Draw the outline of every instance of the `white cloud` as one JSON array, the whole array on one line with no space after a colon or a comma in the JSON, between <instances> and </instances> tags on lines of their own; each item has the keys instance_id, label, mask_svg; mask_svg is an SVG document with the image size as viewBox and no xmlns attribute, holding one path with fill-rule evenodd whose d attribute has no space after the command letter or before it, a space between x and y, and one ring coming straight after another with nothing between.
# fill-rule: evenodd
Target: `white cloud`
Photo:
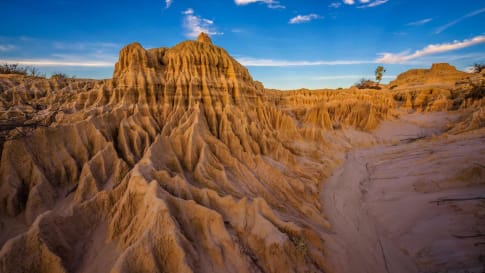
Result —
<instances>
[{"instance_id":1,"label":"white cloud","mask_svg":"<svg viewBox=\"0 0 485 273\"><path fill-rule=\"evenodd\" d=\"M183 12L184 16L185 14L183 27L187 30L186 36L190 38L195 38L202 32L212 36L213 35L224 35L220 32L217 32L214 26L214 21L200 17L200 16L195 15L194 10L190 8Z\"/></svg>"},{"instance_id":2,"label":"white cloud","mask_svg":"<svg viewBox=\"0 0 485 273\"><path fill-rule=\"evenodd\" d=\"M289 24L298 24L306 22L308 22L315 19L322 18L322 17L316 14L310 14L306 15L298 15L294 17L289 20Z\"/></svg>"},{"instance_id":3,"label":"white cloud","mask_svg":"<svg viewBox=\"0 0 485 273\"><path fill-rule=\"evenodd\" d=\"M167 9L170 7L173 2L173 0L165 0L166 8Z\"/></svg>"},{"instance_id":4,"label":"white cloud","mask_svg":"<svg viewBox=\"0 0 485 273\"><path fill-rule=\"evenodd\" d=\"M336 65L348 65L363 64L374 63L374 61L350 60L323 61L295 61L281 60L263 59L259 59L247 57L241 57L236 60L245 66L258 67L276 67L299 66L320 66L327 65L331 66Z\"/></svg>"},{"instance_id":5,"label":"white cloud","mask_svg":"<svg viewBox=\"0 0 485 273\"><path fill-rule=\"evenodd\" d=\"M191 8L189 8L183 12L182 13L186 15L193 14L194 14L194 10Z\"/></svg>"},{"instance_id":6,"label":"white cloud","mask_svg":"<svg viewBox=\"0 0 485 273\"><path fill-rule=\"evenodd\" d=\"M434 19L430 18L425 18L427 19L424 19L416 21L411 22L406 24L406 26L420 26L428 23L432 21Z\"/></svg>"},{"instance_id":7,"label":"white cloud","mask_svg":"<svg viewBox=\"0 0 485 273\"><path fill-rule=\"evenodd\" d=\"M11 51L17 48L16 47L16 46L9 44L1 45L0 43L0 52L6 52Z\"/></svg>"},{"instance_id":8,"label":"white cloud","mask_svg":"<svg viewBox=\"0 0 485 273\"><path fill-rule=\"evenodd\" d=\"M371 2L368 4L359 6L358 8L370 8L374 7L379 6L388 2L390 0L378 0Z\"/></svg>"},{"instance_id":9,"label":"white cloud","mask_svg":"<svg viewBox=\"0 0 485 273\"><path fill-rule=\"evenodd\" d=\"M442 26L437 29L435 33L438 34L455 25L468 18L473 17L482 13L485 12L485 8L481 8L483 9L476 10L461 17Z\"/></svg>"},{"instance_id":10,"label":"white cloud","mask_svg":"<svg viewBox=\"0 0 485 273\"><path fill-rule=\"evenodd\" d=\"M390 0L359 0L359 2L363 5L358 6L358 8L370 8L375 7L386 3ZM354 0L343 0L343 4L344 3L348 5L353 5L357 2ZM334 4L331 4L331 8L332 6Z\"/></svg>"},{"instance_id":11,"label":"white cloud","mask_svg":"<svg viewBox=\"0 0 485 273\"><path fill-rule=\"evenodd\" d=\"M396 54L390 53L381 53L379 58L375 62L382 63L405 63L411 60L422 57L430 55L452 51L465 48L476 45L481 43L485 43L485 35L481 35L473 38L461 41L455 41L451 43L437 44L432 44L420 50L418 50L413 53L407 51Z\"/></svg>"},{"instance_id":12,"label":"white cloud","mask_svg":"<svg viewBox=\"0 0 485 273\"><path fill-rule=\"evenodd\" d=\"M286 7L282 5L277 1L275 0L235 0L233 1L237 4L235 5L246 5L254 3L263 3L267 4L268 7L274 9L283 9Z\"/></svg>"},{"instance_id":13,"label":"white cloud","mask_svg":"<svg viewBox=\"0 0 485 273\"><path fill-rule=\"evenodd\" d=\"M339 8L341 5L342 4L338 2L334 2L330 4L329 7L332 8Z\"/></svg>"}]
</instances>

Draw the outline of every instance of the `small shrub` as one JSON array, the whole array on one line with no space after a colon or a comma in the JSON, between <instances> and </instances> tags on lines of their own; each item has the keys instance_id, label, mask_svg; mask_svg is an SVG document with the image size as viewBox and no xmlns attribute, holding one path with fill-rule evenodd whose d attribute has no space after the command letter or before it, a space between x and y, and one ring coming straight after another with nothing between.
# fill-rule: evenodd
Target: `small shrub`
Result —
<instances>
[{"instance_id":1,"label":"small shrub","mask_svg":"<svg viewBox=\"0 0 485 273\"><path fill-rule=\"evenodd\" d=\"M14 74L27 76L36 77L45 77L45 74L41 73L40 72L36 67L26 66L21 66L18 64L11 64L5 63L7 64L0 65L0 74Z\"/></svg>"},{"instance_id":2,"label":"small shrub","mask_svg":"<svg viewBox=\"0 0 485 273\"><path fill-rule=\"evenodd\" d=\"M483 84L479 85L474 85L472 89L469 93L465 95L465 98L468 99L478 100L483 98L484 96L485 98L485 85Z\"/></svg>"},{"instance_id":3,"label":"small shrub","mask_svg":"<svg viewBox=\"0 0 485 273\"><path fill-rule=\"evenodd\" d=\"M67 74L59 72L57 72L51 75L51 79L64 80L70 77L67 76Z\"/></svg>"},{"instance_id":4,"label":"small shrub","mask_svg":"<svg viewBox=\"0 0 485 273\"><path fill-rule=\"evenodd\" d=\"M358 89L381 89L377 83L373 81L368 79L363 78L359 80L355 85Z\"/></svg>"},{"instance_id":5,"label":"small shrub","mask_svg":"<svg viewBox=\"0 0 485 273\"><path fill-rule=\"evenodd\" d=\"M308 249L307 243L305 239L301 236L293 236L290 238L296 249L296 251L298 254L298 255L302 256L302 257L307 255Z\"/></svg>"},{"instance_id":6,"label":"small shrub","mask_svg":"<svg viewBox=\"0 0 485 273\"><path fill-rule=\"evenodd\" d=\"M18 64L11 64L5 63L7 64L0 65L0 74L10 74L27 75L28 69L29 68L21 66Z\"/></svg>"},{"instance_id":7,"label":"small shrub","mask_svg":"<svg viewBox=\"0 0 485 273\"><path fill-rule=\"evenodd\" d=\"M76 76L74 75L70 76L64 73L60 72L57 72L51 75L51 79L65 80L68 79L76 79Z\"/></svg>"},{"instance_id":8,"label":"small shrub","mask_svg":"<svg viewBox=\"0 0 485 273\"><path fill-rule=\"evenodd\" d=\"M36 67L28 67L28 75L32 77L40 77L45 78L45 74L41 73Z\"/></svg>"}]
</instances>

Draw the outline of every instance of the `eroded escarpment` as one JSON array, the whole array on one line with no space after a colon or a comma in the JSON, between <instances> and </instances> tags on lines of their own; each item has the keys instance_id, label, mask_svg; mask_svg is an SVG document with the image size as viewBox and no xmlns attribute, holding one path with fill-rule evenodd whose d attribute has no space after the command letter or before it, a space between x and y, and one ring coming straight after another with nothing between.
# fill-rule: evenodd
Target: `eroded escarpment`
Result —
<instances>
[{"instance_id":1,"label":"eroded escarpment","mask_svg":"<svg viewBox=\"0 0 485 273\"><path fill-rule=\"evenodd\" d=\"M388 90L297 91L287 92L268 90L252 79L247 70L203 34L197 41L185 41L171 48L144 49L139 43L131 44L122 49L112 80L39 79L20 77L0 77L0 112L2 148L0 171L0 270L6 272L312 272L327 272L323 234L330 229L319 200L320 185L343 159L345 150L352 146L347 130L373 130L384 120L397 118L401 106L410 98L410 109L431 111L438 98L426 96L426 104L417 102L415 92L422 94L420 90L404 90L392 92ZM439 99L467 113L456 133L483 126L483 97L475 96L461 100L473 89L464 86L461 92L453 85L449 95Z\"/></svg>"},{"instance_id":2,"label":"eroded escarpment","mask_svg":"<svg viewBox=\"0 0 485 273\"><path fill-rule=\"evenodd\" d=\"M0 269L9 272L158 272L299 272L307 270L321 271L325 269L323 243L317 231L327 226L318 202L318 185L323 178L329 175L337 161L322 147L315 150L311 141L307 142L291 117L266 102L262 85L252 80L248 72L222 49L212 45L208 39L186 41L172 48L145 50L138 43L122 48L112 81L86 81L86 89L74 87L80 81L67 79L63 86L54 86L54 80L35 80L31 86L24 81L9 78L2 81L4 114L9 115L21 107L40 104L43 110L18 111L23 125L46 111L46 116L21 133L7 131L0 169L1 235ZM98 255L102 249L108 254L108 258ZM51 88L38 88L33 85L43 85ZM25 261L18 267L19 259Z\"/></svg>"}]
</instances>

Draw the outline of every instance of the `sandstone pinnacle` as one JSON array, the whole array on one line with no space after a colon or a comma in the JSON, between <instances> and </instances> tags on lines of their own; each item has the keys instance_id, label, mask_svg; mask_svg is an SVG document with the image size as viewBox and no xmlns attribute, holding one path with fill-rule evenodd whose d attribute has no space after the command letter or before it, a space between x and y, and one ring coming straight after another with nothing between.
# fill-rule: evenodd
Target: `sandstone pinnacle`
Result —
<instances>
[{"instance_id":1,"label":"sandstone pinnacle","mask_svg":"<svg viewBox=\"0 0 485 273\"><path fill-rule=\"evenodd\" d=\"M198 42L208 44L212 44L212 42L210 38L206 33L202 32L201 32L198 37L197 40Z\"/></svg>"}]
</instances>

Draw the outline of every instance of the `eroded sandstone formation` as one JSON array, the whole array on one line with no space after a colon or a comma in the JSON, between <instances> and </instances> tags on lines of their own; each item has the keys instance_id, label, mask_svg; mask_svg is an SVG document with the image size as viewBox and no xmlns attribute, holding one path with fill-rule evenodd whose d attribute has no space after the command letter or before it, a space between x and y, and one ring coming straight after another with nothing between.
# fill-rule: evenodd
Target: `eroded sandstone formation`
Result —
<instances>
[{"instance_id":1,"label":"eroded sandstone formation","mask_svg":"<svg viewBox=\"0 0 485 273\"><path fill-rule=\"evenodd\" d=\"M396 118L398 106L427 111L471 109L455 132L484 126L483 97L467 97L472 87L440 89L439 95L419 89L386 90L298 91L284 92L265 89L249 75L248 71L221 48L214 46L207 35L203 34L195 41L185 41L171 48L144 49L138 42L121 49L112 80L41 79L9 76L0 78L0 117L2 149L0 172L0 272L326 272L324 243L321 234L329 229L319 201L319 187L339 163L351 141L337 133L342 129L373 130L383 120Z\"/></svg>"}]
</instances>

